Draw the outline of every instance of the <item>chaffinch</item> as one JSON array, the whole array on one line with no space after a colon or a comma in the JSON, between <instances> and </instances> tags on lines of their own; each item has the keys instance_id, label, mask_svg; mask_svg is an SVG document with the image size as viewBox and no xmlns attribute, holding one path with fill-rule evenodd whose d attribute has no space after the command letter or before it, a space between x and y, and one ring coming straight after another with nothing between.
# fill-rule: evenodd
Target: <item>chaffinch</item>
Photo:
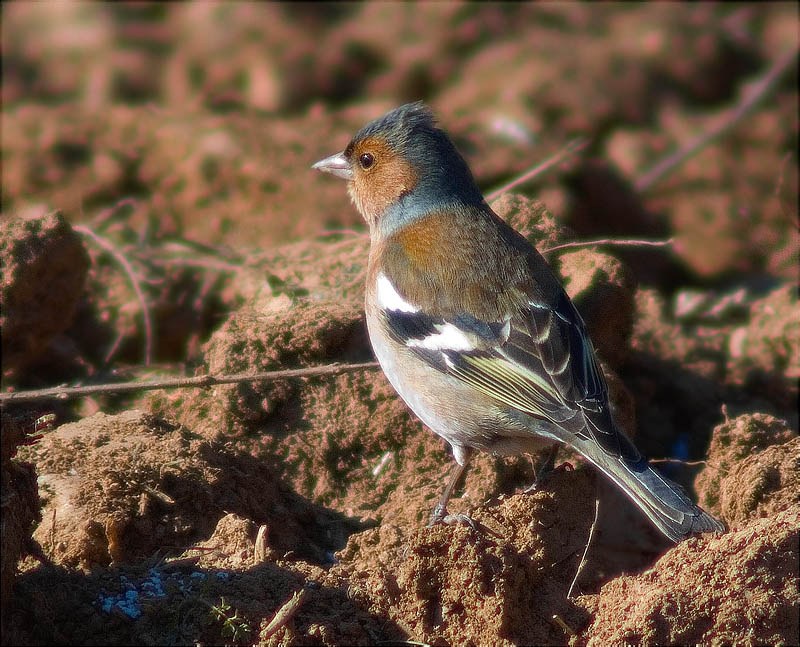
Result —
<instances>
[{"instance_id":1,"label":"chaffinch","mask_svg":"<svg viewBox=\"0 0 800 647\"><path fill-rule=\"evenodd\" d=\"M371 241L365 298L368 332L376 356L391 384L417 416L450 444L457 465L432 516L432 522L448 519L446 506L453 489L476 449L500 455L537 452L562 443L574 448L619 487L669 539L677 541L695 532L724 531L724 525L691 502L678 486L657 473L615 423L610 411L607 387L581 317L544 259L525 239L496 215L484 200L464 159L425 105L419 102L399 107L361 129L343 151L318 162L312 167L347 180L351 200L369 225Z\"/></svg>"}]
</instances>

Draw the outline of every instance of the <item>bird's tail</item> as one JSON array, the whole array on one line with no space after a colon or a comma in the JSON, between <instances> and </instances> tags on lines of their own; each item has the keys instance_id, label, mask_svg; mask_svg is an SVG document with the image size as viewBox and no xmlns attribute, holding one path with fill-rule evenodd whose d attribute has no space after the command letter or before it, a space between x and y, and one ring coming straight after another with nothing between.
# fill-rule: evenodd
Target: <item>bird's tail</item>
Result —
<instances>
[{"instance_id":1,"label":"bird's tail","mask_svg":"<svg viewBox=\"0 0 800 647\"><path fill-rule=\"evenodd\" d=\"M680 486L659 474L648 462L645 457L635 462L605 453L594 441L574 437L569 443L574 447L618 486L668 538L676 542L696 533L726 531L725 525L694 504L686 495Z\"/></svg>"}]
</instances>

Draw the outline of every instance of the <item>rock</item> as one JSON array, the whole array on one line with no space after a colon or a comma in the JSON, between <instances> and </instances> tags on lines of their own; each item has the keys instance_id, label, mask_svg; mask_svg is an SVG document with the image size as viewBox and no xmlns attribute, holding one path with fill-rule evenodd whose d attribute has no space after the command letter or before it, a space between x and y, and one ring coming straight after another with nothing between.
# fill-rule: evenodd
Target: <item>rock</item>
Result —
<instances>
[{"instance_id":1,"label":"rock","mask_svg":"<svg viewBox=\"0 0 800 647\"><path fill-rule=\"evenodd\" d=\"M568 232L559 222L543 203L515 193L505 193L491 203L491 208L512 227L527 238L529 242L542 252L551 247L563 242Z\"/></svg>"},{"instance_id":2,"label":"rock","mask_svg":"<svg viewBox=\"0 0 800 647\"><path fill-rule=\"evenodd\" d=\"M133 409L113 416L99 414L59 427L23 453L38 467L40 488L44 501L44 519L34 534L55 563L87 569L146 558L166 548L184 547L209 538L226 513L235 513L257 525L270 525L270 546L280 552L292 551L311 560L324 561L329 552L345 545L339 515L315 507L282 486L274 470L261 461L235 453L218 444L201 439L179 425Z\"/></svg>"},{"instance_id":3,"label":"rock","mask_svg":"<svg viewBox=\"0 0 800 647\"><path fill-rule=\"evenodd\" d=\"M2 513L2 537L0 549L0 562L2 566L0 573L0 607L4 618L6 608L12 597L12 586L15 578L18 562L28 551L35 524L41 520L40 505L36 482L36 472L32 464L16 458L18 447L26 442L26 431L19 421L8 415L2 414L2 444L0 462L0 476L2 484L2 502L0 506Z\"/></svg>"},{"instance_id":4,"label":"rock","mask_svg":"<svg viewBox=\"0 0 800 647\"><path fill-rule=\"evenodd\" d=\"M17 375L40 356L54 337L65 330L70 324L83 289L89 265L89 259L80 238L58 211L39 217L19 217L6 220L0 230L0 264L2 271L0 282L0 329L2 336L3 375L7 377Z\"/></svg>"},{"instance_id":5,"label":"rock","mask_svg":"<svg viewBox=\"0 0 800 647\"><path fill-rule=\"evenodd\" d=\"M567 292L586 323L591 338L599 355L617 370L627 358L634 319L636 282L628 268L614 256L591 249L582 249L574 252L564 253L560 258L560 272L563 277Z\"/></svg>"},{"instance_id":6,"label":"rock","mask_svg":"<svg viewBox=\"0 0 800 647\"><path fill-rule=\"evenodd\" d=\"M719 514L731 525L740 525L755 518L772 517L788 509L800 509L800 439L786 422L766 414L757 413L743 415L725 422L714 429L708 454L707 466L698 476L695 483L702 506Z\"/></svg>"},{"instance_id":7,"label":"rock","mask_svg":"<svg viewBox=\"0 0 800 647\"><path fill-rule=\"evenodd\" d=\"M796 285L787 284L750 304L750 319L746 326L733 330L729 339L729 351L732 370L737 373L755 369L793 383L800 377L800 320L798 304L798 289Z\"/></svg>"},{"instance_id":8,"label":"rock","mask_svg":"<svg viewBox=\"0 0 800 647\"><path fill-rule=\"evenodd\" d=\"M598 646L616 644L727 644L745 641L749 644L792 644L796 642L800 599L790 573L797 573L798 565L797 547L799 514L796 507L772 518L760 519L737 531L718 536L709 535L683 542L667 553L650 569L640 575L620 577L603 586L598 595L580 597L577 604L592 615L592 622L570 641L571 645Z\"/></svg>"}]
</instances>

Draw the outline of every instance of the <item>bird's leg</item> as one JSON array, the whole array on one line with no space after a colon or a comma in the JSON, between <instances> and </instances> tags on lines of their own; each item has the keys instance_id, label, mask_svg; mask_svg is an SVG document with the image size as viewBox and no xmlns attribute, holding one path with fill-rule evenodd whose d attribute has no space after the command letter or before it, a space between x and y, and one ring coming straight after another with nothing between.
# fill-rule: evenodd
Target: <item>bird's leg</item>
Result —
<instances>
[{"instance_id":1,"label":"bird's leg","mask_svg":"<svg viewBox=\"0 0 800 647\"><path fill-rule=\"evenodd\" d=\"M442 522L447 515L447 505L458 482L466 470L467 464L461 465L456 463L449 480L438 502L432 512L429 525L434 525Z\"/></svg>"},{"instance_id":2,"label":"bird's leg","mask_svg":"<svg viewBox=\"0 0 800 647\"><path fill-rule=\"evenodd\" d=\"M530 493L537 490L540 487L552 476L557 472L574 469L571 464L566 462L555 468L555 461L557 453L559 449L559 445L553 444L543 455L541 459L534 464L534 482L524 490L523 493Z\"/></svg>"},{"instance_id":3,"label":"bird's leg","mask_svg":"<svg viewBox=\"0 0 800 647\"><path fill-rule=\"evenodd\" d=\"M475 523L469 516L462 514L450 515L447 511L447 505L456 486L467 469L471 455L471 451L464 454L461 463L457 462L452 472L449 480L440 498L433 510L428 525L431 526L441 523L448 524L459 523L465 523L476 529Z\"/></svg>"}]
</instances>

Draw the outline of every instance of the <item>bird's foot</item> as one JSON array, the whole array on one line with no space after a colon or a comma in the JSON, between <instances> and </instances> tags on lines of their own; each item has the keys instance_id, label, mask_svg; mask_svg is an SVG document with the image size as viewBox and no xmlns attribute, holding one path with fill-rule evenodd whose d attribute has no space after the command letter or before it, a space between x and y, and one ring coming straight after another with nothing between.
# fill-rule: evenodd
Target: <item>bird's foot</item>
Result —
<instances>
[{"instance_id":1,"label":"bird's foot","mask_svg":"<svg viewBox=\"0 0 800 647\"><path fill-rule=\"evenodd\" d=\"M551 478L558 473L570 471L574 471L574 467L570 462L565 462L557 466L546 469L538 470L533 483L523 490L523 494L528 494L536 491L542 487Z\"/></svg>"},{"instance_id":2,"label":"bird's foot","mask_svg":"<svg viewBox=\"0 0 800 647\"><path fill-rule=\"evenodd\" d=\"M456 514L449 514L445 506L437 504L430 516L428 527L430 527L441 524L448 525L463 524L468 526L478 532L478 526L476 521L467 515L462 513Z\"/></svg>"}]
</instances>

